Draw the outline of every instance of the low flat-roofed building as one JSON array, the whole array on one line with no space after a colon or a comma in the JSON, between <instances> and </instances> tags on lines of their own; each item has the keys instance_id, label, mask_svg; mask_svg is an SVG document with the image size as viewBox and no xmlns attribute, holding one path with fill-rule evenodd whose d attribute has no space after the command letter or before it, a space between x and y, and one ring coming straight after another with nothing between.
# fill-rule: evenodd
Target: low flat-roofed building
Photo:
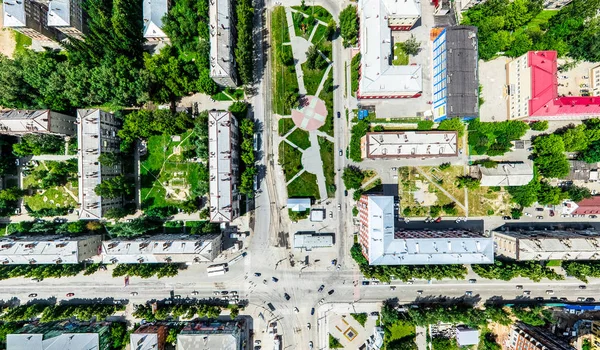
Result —
<instances>
[{"instance_id":1,"label":"low flat-roofed building","mask_svg":"<svg viewBox=\"0 0 600 350\"><path fill-rule=\"evenodd\" d=\"M568 175L565 179L573 181L597 181L599 178L598 168L597 163L589 163L582 161L573 160L569 160L570 171Z\"/></svg>"},{"instance_id":2,"label":"low flat-roofed building","mask_svg":"<svg viewBox=\"0 0 600 350\"><path fill-rule=\"evenodd\" d=\"M458 156L457 138L457 131L399 131L397 132L370 132L365 135L361 141L362 158L376 159L385 158L391 159L404 158L445 157Z\"/></svg>"},{"instance_id":3,"label":"low flat-roofed building","mask_svg":"<svg viewBox=\"0 0 600 350\"><path fill-rule=\"evenodd\" d=\"M151 325L147 324L141 326L132 333L130 335L130 350L164 350L167 333L167 326L163 325Z\"/></svg>"},{"instance_id":4,"label":"low flat-roofed building","mask_svg":"<svg viewBox=\"0 0 600 350\"><path fill-rule=\"evenodd\" d=\"M457 326L456 329L456 339L459 347L465 346L476 345L479 343L479 337L480 333L479 330L470 328L463 326Z\"/></svg>"},{"instance_id":5,"label":"low flat-roofed building","mask_svg":"<svg viewBox=\"0 0 600 350\"><path fill-rule=\"evenodd\" d=\"M109 323L105 322L87 323L57 322L50 323L36 323L27 325L13 333L7 335L7 350L110 350L112 343L110 337Z\"/></svg>"},{"instance_id":6,"label":"low flat-roofed building","mask_svg":"<svg viewBox=\"0 0 600 350\"><path fill-rule=\"evenodd\" d=\"M295 212L303 212L310 209L311 205L311 199L309 198L289 198L287 202L287 208Z\"/></svg>"},{"instance_id":7,"label":"low flat-roofed building","mask_svg":"<svg viewBox=\"0 0 600 350\"><path fill-rule=\"evenodd\" d=\"M231 0L214 0L209 3L210 33L210 77L218 84L222 86L233 87L237 86L237 80L235 64L235 59L233 53L234 25L231 20L235 17Z\"/></svg>"},{"instance_id":8,"label":"low flat-roofed building","mask_svg":"<svg viewBox=\"0 0 600 350\"><path fill-rule=\"evenodd\" d=\"M521 231L517 232L509 231L494 231L494 240L496 247L496 254L502 256L518 261L541 260L596 260L600 259L600 235L594 231L578 231L546 230L542 231L535 230L531 231Z\"/></svg>"},{"instance_id":9,"label":"low flat-roofed building","mask_svg":"<svg viewBox=\"0 0 600 350\"><path fill-rule=\"evenodd\" d=\"M495 168L487 168L480 165L476 168L480 181L480 185L485 187L508 186L523 186L528 184L533 178L533 169L529 163L522 163L513 162L509 163L499 163Z\"/></svg>"},{"instance_id":10,"label":"low flat-roofed building","mask_svg":"<svg viewBox=\"0 0 600 350\"><path fill-rule=\"evenodd\" d=\"M576 207L574 211L570 212L570 214L581 215L600 215L600 195L597 195L590 198L583 199L583 200L571 206Z\"/></svg>"},{"instance_id":11,"label":"low flat-roofed building","mask_svg":"<svg viewBox=\"0 0 600 350\"><path fill-rule=\"evenodd\" d=\"M162 19L168 13L170 0L145 0L142 2L143 22L143 35L146 40L151 41L165 41L169 39L162 29L163 24Z\"/></svg>"},{"instance_id":12,"label":"low flat-roofed building","mask_svg":"<svg viewBox=\"0 0 600 350\"><path fill-rule=\"evenodd\" d=\"M0 112L0 134L14 135L18 136L30 133L38 133L71 136L75 135L77 131L76 124L76 117L48 110L10 110Z\"/></svg>"},{"instance_id":13,"label":"low flat-roofed building","mask_svg":"<svg viewBox=\"0 0 600 350\"><path fill-rule=\"evenodd\" d=\"M210 182L209 186L210 198L210 222L231 222L240 215L240 207L239 202L241 197L238 191L239 177L239 156L238 152L239 136L237 119L229 112L225 111L209 111L209 164Z\"/></svg>"},{"instance_id":14,"label":"low flat-roofed building","mask_svg":"<svg viewBox=\"0 0 600 350\"><path fill-rule=\"evenodd\" d=\"M66 237L58 235L53 235L43 236L39 235L33 236L11 236L5 236L0 239L0 264L75 264L80 263L98 254L102 243L100 235L93 235Z\"/></svg>"},{"instance_id":15,"label":"low flat-roofed building","mask_svg":"<svg viewBox=\"0 0 600 350\"><path fill-rule=\"evenodd\" d=\"M202 350L206 349L231 350L243 350L242 345L249 340L248 328L244 319L238 319L240 320L222 322L220 321L208 321L197 323L193 323L187 324L177 336L177 350Z\"/></svg>"},{"instance_id":16,"label":"low flat-roofed building","mask_svg":"<svg viewBox=\"0 0 600 350\"><path fill-rule=\"evenodd\" d=\"M310 211L310 221L315 222L320 222L324 221L326 214L326 213L325 209L314 209Z\"/></svg>"},{"instance_id":17,"label":"low flat-roofed building","mask_svg":"<svg viewBox=\"0 0 600 350\"><path fill-rule=\"evenodd\" d=\"M294 236L294 248L299 249L312 250L316 248L325 248L332 247L334 243L333 239L333 235L330 233L325 233L305 232L297 232Z\"/></svg>"},{"instance_id":18,"label":"low flat-roofed building","mask_svg":"<svg viewBox=\"0 0 600 350\"><path fill-rule=\"evenodd\" d=\"M493 239L463 229L430 231L426 230L408 230L396 231L394 226L395 222L394 209L394 196L363 195L359 201L358 205L360 225L359 230L359 242L362 247L363 254L368 260L370 265L418 265L441 264L483 264L494 263L494 252Z\"/></svg>"},{"instance_id":19,"label":"low flat-roofed building","mask_svg":"<svg viewBox=\"0 0 600 350\"><path fill-rule=\"evenodd\" d=\"M193 263L208 262L212 261L221 253L222 239L221 233L201 235L168 234L145 237L141 237L129 240L125 239L114 239L102 242L102 259L104 263Z\"/></svg>"},{"instance_id":20,"label":"low flat-roofed building","mask_svg":"<svg viewBox=\"0 0 600 350\"><path fill-rule=\"evenodd\" d=\"M421 13L420 2L412 0L404 1L380 0L360 0L358 5L360 20L360 36L361 68L357 98L363 99L408 98L420 96L423 90L422 65L409 65L397 66L391 64L393 56L392 45L392 30L410 30L420 17Z\"/></svg>"},{"instance_id":21,"label":"low flat-roofed building","mask_svg":"<svg viewBox=\"0 0 600 350\"><path fill-rule=\"evenodd\" d=\"M105 198L96 194L95 189L101 182L118 176L122 174L121 162L111 166L100 164L99 157L102 153L120 153L120 145L121 141L117 134L122 124L113 114L97 109L77 109L78 135L78 197L81 208L79 212L79 218L83 220L90 220L101 219L108 209L123 207L123 197Z\"/></svg>"}]
</instances>

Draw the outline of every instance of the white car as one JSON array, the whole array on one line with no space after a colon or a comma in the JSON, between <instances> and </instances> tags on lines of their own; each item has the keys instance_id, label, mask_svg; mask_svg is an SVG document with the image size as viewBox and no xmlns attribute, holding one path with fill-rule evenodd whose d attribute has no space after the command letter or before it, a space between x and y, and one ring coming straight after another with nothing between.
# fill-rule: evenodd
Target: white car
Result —
<instances>
[{"instance_id":1,"label":"white car","mask_svg":"<svg viewBox=\"0 0 600 350\"><path fill-rule=\"evenodd\" d=\"M299 309L296 307L295 306L294 311L297 313L299 313Z\"/></svg>"},{"instance_id":2,"label":"white car","mask_svg":"<svg viewBox=\"0 0 600 350\"><path fill-rule=\"evenodd\" d=\"M523 214L529 217L532 217L532 214L527 212L526 212Z\"/></svg>"},{"instance_id":3,"label":"white car","mask_svg":"<svg viewBox=\"0 0 600 350\"><path fill-rule=\"evenodd\" d=\"M325 300L323 297L319 302L319 304L323 304L325 301Z\"/></svg>"}]
</instances>

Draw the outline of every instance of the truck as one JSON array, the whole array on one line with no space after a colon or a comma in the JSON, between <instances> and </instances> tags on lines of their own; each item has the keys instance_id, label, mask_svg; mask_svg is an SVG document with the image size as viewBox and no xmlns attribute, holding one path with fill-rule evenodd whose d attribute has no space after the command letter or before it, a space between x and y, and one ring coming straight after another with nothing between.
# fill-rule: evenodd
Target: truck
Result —
<instances>
[{"instance_id":1,"label":"truck","mask_svg":"<svg viewBox=\"0 0 600 350\"><path fill-rule=\"evenodd\" d=\"M222 275L226 273L228 270L228 264L226 263L221 263L223 264L218 264L212 265L207 268L207 273L209 277L214 276Z\"/></svg>"},{"instance_id":2,"label":"truck","mask_svg":"<svg viewBox=\"0 0 600 350\"><path fill-rule=\"evenodd\" d=\"M268 303L267 305L272 312L274 312L276 310L272 303Z\"/></svg>"}]
</instances>

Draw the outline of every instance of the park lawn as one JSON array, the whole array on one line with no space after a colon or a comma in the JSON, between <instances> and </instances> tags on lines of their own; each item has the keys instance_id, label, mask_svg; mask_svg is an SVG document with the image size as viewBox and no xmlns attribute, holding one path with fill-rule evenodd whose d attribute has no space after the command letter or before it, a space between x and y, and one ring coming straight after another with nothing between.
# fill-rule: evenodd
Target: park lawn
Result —
<instances>
[{"instance_id":1,"label":"park lawn","mask_svg":"<svg viewBox=\"0 0 600 350\"><path fill-rule=\"evenodd\" d=\"M402 66L410 64L409 63L409 58L408 54L406 54L401 44L402 43L396 43L394 46L394 58L392 61L392 65Z\"/></svg>"},{"instance_id":2,"label":"park lawn","mask_svg":"<svg viewBox=\"0 0 600 350\"><path fill-rule=\"evenodd\" d=\"M386 338L387 342L389 342L409 336L415 335L415 326L408 322L401 320L387 327L391 334L389 338L390 339Z\"/></svg>"},{"instance_id":3,"label":"park lawn","mask_svg":"<svg viewBox=\"0 0 600 350\"><path fill-rule=\"evenodd\" d=\"M318 97L324 101L326 105L327 111L327 117L324 125L319 128L320 131L324 132L333 137L334 135L333 118L335 118L333 108L333 85L332 70L330 70L329 74Z\"/></svg>"},{"instance_id":4,"label":"park lawn","mask_svg":"<svg viewBox=\"0 0 600 350\"><path fill-rule=\"evenodd\" d=\"M315 18L325 23L327 23L332 19L333 19L332 15L325 9L321 6L305 6L304 10L301 6L292 6L292 10L293 9L308 15L314 15Z\"/></svg>"},{"instance_id":5,"label":"park lawn","mask_svg":"<svg viewBox=\"0 0 600 350\"><path fill-rule=\"evenodd\" d=\"M288 185L288 198L303 197L309 197L315 200L320 199L319 190L317 182L317 178L314 174L304 171L301 175Z\"/></svg>"},{"instance_id":6,"label":"park lawn","mask_svg":"<svg viewBox=\"0 0 600 350\"><path fill-rule=\"evenodd\" d=\"M25 196L23 200L26 205L33 211L38 211L42 209L59 208L73 208L77 206L75 199L68 194L63 187L53 187L47 190L43 190L43 193L37 193L32 196Z\"/></svg>"},{"instance_id":7,"label":"park lawn","mask_svg":"<svg viewBox=\"0 0 600 350\"><path fill-rule=\"evenodd\" d=\"M291 46L285 46L282 44L290 42L288 27L284 6L278 6L273 10L271 24L271 44L273 48L273 70L275 74L273 74L273 101L272 99L274 113L281 115L289 115L291 112L289 106L286 106L285 97L288 92L298 92L298 83L295 70L294 65L286 66L281 58L281 54L282 50L286 50L291 56Z\"/></svg>"},{"instance_id":8,"label":"park lawn","mask_svg":"<svg viewBox=\"0 0 600 350\"><path fill-rule=\"evenodd\" d=\"M222 91L218 92L210 97L216 101L231 101L231 98L228 96Z\"/></svg>"},{"instance_id":9,"label":"park lawn","mask_svg":"<svg viewBox=\"0 0 600 350\"><path fill-rule=\"evenodd\" d=\"M294 121L290 118L280 118L278 122L278 128L279 136L283 136L285 135L291 130L295 127L295 125Z\"/></svg>"},{"instance_id":10,"label":"park lawn","mask_svg":"<svg viewBox=\"0 0 600 350\"><path fill-rule=\"evenodd\" d=\"M307 40L308 40L315 26L318 22L314 18L310 16L305 16L299 12L292 12L292 16L294 24L294 31L296 36L302 37Z\"/></svg>"},{"instance_id":11,"label":"park lawn","mask_svg":"<svg viewBox=\"0 0 600 350\"><path fill-rule=\"evenodd\" d=\"M307 93L307 95L315 95L321 82L326 69L322 70L318 69L309 69L306 62L301 65L303 73L304 83Z\"/></svg>"},{"instance_id":12,"label":"park lawn","mask_svg":"<svg viewBox=\"0 0 600 350\"><path fill-rule=\"evenodd\" d=\"M327 27L321 24L316 25L316 30L311 41L314 45L318 45L321 41L328 39L326 37Z\"/></svg>"},{"instance_id":13,"label":"park lawn","mask_svg":"<svg viewBox=\"0 0 600 350\"><path fill-rule=\"evenodd\" d=\"M15 42L15 54L22 53L24 53L32 44L32 39L27 36L16 31L13 31L13 34Z\"/></svg>"},{"instance_id":14,"label":"park lawn","mask_svg":"<svg viewBox=\"0 0 600 350\"><path fill-rule=\"evenodd\" d=\"M302 152L299 150L293 147L283 140L279 145L279 163L282 167L283 171L285 175L286 182L292 179L297 173L303 169L302 162Z\"/></svg>"},{"instance_id":15,"label":"park lawn","mask_svg":"<svg viewBox=\"0 0 600 350\"><path fill-rule=\"evenodd\" d=\"M444 182L440 186L448 192L462 204L464 205L465 199L465 193L464 189L459 189L456 185L456 178L463 175L464 170L462 166L452 166L445 170L439 170L439 167L423 166L425 167L420 167L422 171L434 180L440 179ZM422 175L421 178L423 181L427 181Z\"/></svg>"},{"instance_id":16,"label":"park lawn","mask_svg":"<svg viewBox=\"0 0 600 350\"><path fill-rule=\"evenodd\" d=\"M300 148L304 150L308 149L311 145L308 132L299 128L296 128L287 138L288 140Z\"/></svg>"},{"instance_id":17,"label":"park lawn","mask_svg":"<svg viewBox=\"0 0 600 350\"><path fill-rule=\"evenodd\" d=\"M318 138L320 150L320 154L323 165L323 170L325 178L328 197L333 198L335 194L336 187L335 180L334 144L330 141L323 137L319 136Z\"/></svg>"},{"instance_id":18,"label":"park lawn","mask_svg":"<svg viewBox=\"0 0 600 350\"><path fill-rule=\"evenodd\" d=\"M475 190L468 190L469 214L471 216L499 216L510 215L511 207L511 197L505 190L498 191L494 191L489 187L481 187Z\"/></svg>"}]
</instances>

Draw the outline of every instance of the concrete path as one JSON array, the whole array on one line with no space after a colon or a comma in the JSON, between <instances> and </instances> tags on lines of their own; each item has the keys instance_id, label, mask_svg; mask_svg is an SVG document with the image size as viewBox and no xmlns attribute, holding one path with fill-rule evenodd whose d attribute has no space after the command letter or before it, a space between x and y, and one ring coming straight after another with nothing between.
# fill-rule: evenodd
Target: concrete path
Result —
<instances>
[{"instance_id":1,"label":"concrete path","mask_svg":"<svg viewBox=\"0 0 600 350\"><path fill-rule=\"evenodd\" d=\"M417 326L415 330L416 334L415 342L417 346L418 350L428 350L426 336L427 327Z\"/></svg>"},{"instance_id":2,"label":"concrete path","mask_svg":"<svg viewBox=\"0 0 600 350\"><path fill-rule=\"evenodd\" d=\"M456 205L462 208L465 212L466 214L467 210L464 205L464 204L459 201L446 190L435 182L434 180L419 167L415 167L419 173L425 177L428 181L436 187L442 192L449 198L456 203Z\"/></svg>"},{"instance_id":3,"label":"concrete path","mask_svg":"<svg viewBox=\"0 0 600 350\"><path fill-rule=\"evenodd\" d=\"M291 8L287 7L285 9L286 13L286 17L288 25L290 38L295 65L295 69L297 77L299 89L299 94L304 95L306 94L306 90L303 78L303 73L301 65L303 63L306 61L306 53L311 45L307 40L301 37L296 36L293 24L292 12Z\"/></svg>"},{"instance_id":4,"label":"concrete path","mask_svg":"<svg viewBox=\"0 0 600 350\"><path fill-rule=\"evenodd\" d=\"M317 134L317 136L326 138L328 141L335 142L335 138L326 133L318 130L317 131L313 131Z\"/></svg>"},{"instance_id":5,"label":"concrete path","mask_svg":"<svg viewBox=\"0 0 600 350\"><path fill-rule=\"evenodd\" d=\"M380 175L377 175L375 176L361 186L362 190L363 189L369 186L369 185L377 180L381 180L382 179L378 176Z\"/></svg>"},{"instance_id":6,"label":"concrete path","mask_svg":"<svg viewBox=\"0 0 600 350\"><path fill-rule=\"evenodd\" d=\"M39 155L37 156L32 156L31 160L55 161L68 161L66 160L77 158L77 155Z\"/></svg>"},{"instance_id":7,"label":"concrete path","mask_svg":"<svg viewBox=\"0 0 600 350\"><path fill-rule=\"evenodd\" d=\"M328 198L325 178L323 168L323 162L320 156L320 149L318 141L318 135L314 132L309 132L309 138L311 142L311 147L304 151L302 158L302 163L304 167L307 171L316 175L317 179L317 183L319 187L320 197L322 199Z\"/></svg>"}]
</instances>

